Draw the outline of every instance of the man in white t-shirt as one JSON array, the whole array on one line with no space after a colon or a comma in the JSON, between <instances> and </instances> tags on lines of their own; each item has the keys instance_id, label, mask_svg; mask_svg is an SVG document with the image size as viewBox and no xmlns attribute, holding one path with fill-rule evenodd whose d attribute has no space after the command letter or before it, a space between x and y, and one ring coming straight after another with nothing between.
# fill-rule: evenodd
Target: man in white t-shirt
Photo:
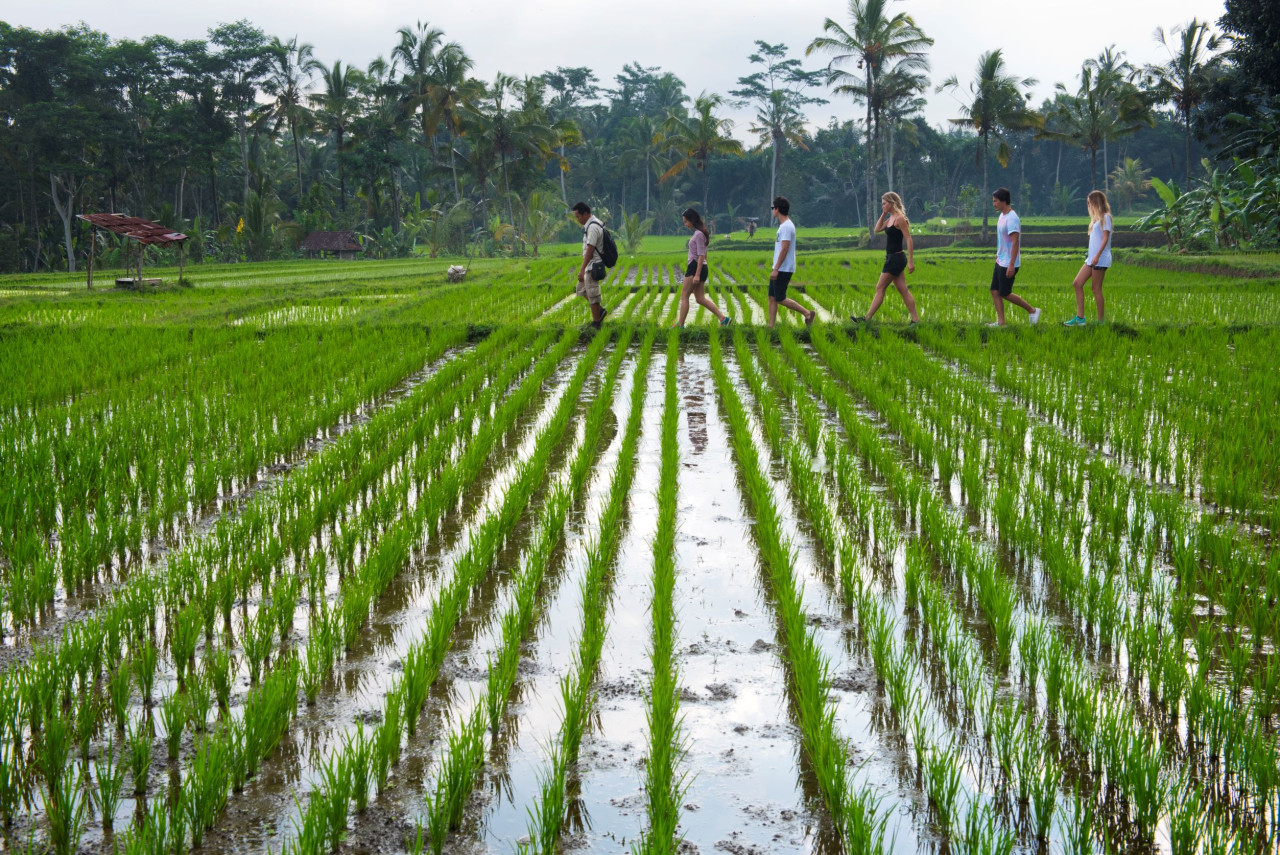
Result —
<instances>
[{"instance_id":1,"label":"man in white t-shirt","mask_svg":"<svg viewBox=\"0 0 1280 855\"><path fill-rule=\"evenodd\" d=\"M1020 219L1011 206L1011 194L1007 188L1002 187L993 192L993 205L1000 215L997 225L997 257L990 288L998 320L988 326L1006 326L1004 302L1007 301L1026 310L1029 314L1031 324L1037 324L1042 313L1013 292L1014 282L1020 267Z\"/></svg>"},{"instance_id":2,"label":"man in white t-shirt","mask_svg":"<svg viewBox=\"0 0 1280 855\"><path fill-rule=\"evenodd\" d=\"M607 273L602 256L604 241L604 226L601 220L592 215L590 207L584 202L579 201L574 205L572 211L577 222L583 226L583 252L582 263L578 272L575 293L589 302L592 319L591 326L596 329L600 328L607 309L603 308L600 285Z\"/></svg>"},{"instance_id":3,"label":"man in white t-shirt","mask_svg":"<svg viewBox=\"0 0 1280 855\"><path fill-rule=\"evenodd\" d=\"M768 296L769 327L775 327L778 306L781 305L798 312L805 317L806 326L811 326L816 316L816 311L806 309L795 301L787 297L787 288L796 268L795 253L796 229L789 216L789 202L786 197L778 196L773 200L772 213L779 223L775 240L775 252L770 277Z\"/></svg>"}]
</instances>

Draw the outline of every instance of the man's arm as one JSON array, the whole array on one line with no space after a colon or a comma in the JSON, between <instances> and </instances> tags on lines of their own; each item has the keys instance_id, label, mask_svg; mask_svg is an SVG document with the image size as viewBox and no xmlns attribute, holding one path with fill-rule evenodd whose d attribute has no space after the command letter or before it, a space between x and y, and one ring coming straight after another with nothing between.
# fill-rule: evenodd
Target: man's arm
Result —
<instances>
[{"instance_id":1,"label":"man's arm","mask_svg":"<svg viewBox=\"0 0 1280 855\"><path fill-rule=\"evenodd\" d=\"M1011 246L1011 252L1007 270L1007 274L1011 277L1016 275L1017 266L1020 250L1020 232L1013 232L1010 234Z\"/></svg>"}]
</instances>

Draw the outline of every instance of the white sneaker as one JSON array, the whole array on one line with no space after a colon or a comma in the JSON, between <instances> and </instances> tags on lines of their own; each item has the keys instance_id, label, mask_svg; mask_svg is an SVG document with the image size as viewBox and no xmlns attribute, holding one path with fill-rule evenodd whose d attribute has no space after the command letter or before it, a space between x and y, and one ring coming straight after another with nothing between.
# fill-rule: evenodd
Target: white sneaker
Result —
<instances>
[{"instance_id":1,"label":"white sneaker","mask_svg":"<svg viewBox=\"0 0 1280 855\"><path fill-rule=\"evenodd\" d=\"M1029 318L1031 325L1036 325L1040 320L1042 312L1040 308L1036 308L1033 312L1030 313Z\"/></svg>"},{"instance_id":2,"label":"white sneaker","mask_svg":"<svg viewBox=\"0 0 1280 855\"><path fill-rule=\"evenodd\" d=\"M989 327L994 327L998 328L1004 325L1000 324L997 320L997 322L991 322L986 325Z\"/></svg>"}]
</instances>

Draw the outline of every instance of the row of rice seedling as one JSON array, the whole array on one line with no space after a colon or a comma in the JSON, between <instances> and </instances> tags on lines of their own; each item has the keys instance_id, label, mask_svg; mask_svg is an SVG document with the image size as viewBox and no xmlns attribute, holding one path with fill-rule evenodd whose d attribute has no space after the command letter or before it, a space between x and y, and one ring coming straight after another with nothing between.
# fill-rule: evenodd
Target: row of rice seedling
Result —
<instances>
[{"instance_id":1,"label":"row of rice seedling","mask_svg":"<svg viewBox=\"0 0 1280 855\"><path fill-rule=\"evenodd\" d=\"M677 435L679 418L676 367L679 341L676 336L668 337L661 428L661 458L658 493L658 519L653 544L650 659L651 673L648 684L648 749L645 761L646 826L640 840L632 848L635 855L675 855L680 845L678 829L689 773L681 766L687 752L681 726L679 665L676 656L677 618L674 599L676 569L675 552L679 465Z\"/></svg>"},{"instance_id":2,"label":"row of rice seedling","mask_svg":"<svg viewBox=\"0 0 1280 855\"><path fill-rule=\"evenodd\" d=\"M531 457L522 463L500 505L472 535L468 550L454 562L452 577L438 595L430 611L427 625L407 653L401 678L387 697L382 730L387 729L387 721L404 722L409 738L416 734L419 717L451 644L455 628L469 602L474 588L481 582L524 511L533 492L545 475L551 454L564 435L588 374L608 342L608 336L598 336L582 359L553 417L540 431ZM328 852L337 846L346 827L351 770L358 769L348 759L352 754L350 747L331 761L334 779L313 793L288 850L300 853ZM482 746L475 741L487 723L485 704L476 704L472 718L479 730L464 731L466 738L458 740L458 754L452 756L453 780L445 789L441 805L446 821L462 805L456 794L465 792L483 759ZM394 746L388 745L388 768L398 761L401 737L397 733ZM613 374L622 361L617 358Z\"/></svg>"},{"instance_id":3,"label":"row of rice seedling","mask_svg":"<svg viewBox=\"0 0 1280 855\"><path fill-rule=\"evenodd\" d=\"M1269 530L1275 528L1280 476L1274 449L1256 440L1276 433L1274 408L1266 405L1280 396L1275 374L1268 361L1277 341L1275 331L1265 328L1238 330L1205 327L1185 330L1145 330L1136 336L1099 333L1085 337L1051 337L1042 341L1016 335L989 338L986 347L977 347L973 331L947 335L933 329L921 330L921 342L945 356L966 365L1047 416L1068 426L1081 440L1116 455L1152 480L1172 482L1185 495L1199 495L1237 513L1261 512Z\"/></svg>"},{"instance_id":4,"label":"row of rice seedling","mask_svg":"<svg viewBox=\"0 0 1280 855\"><path fill-rule=\"evenodd\" d=\"M582 623L572 666L560 681L560 696L563 712L562 724L540 775L541 787L534 805L529 808L529 851L554 854L570 808L569 776L577 761L582 738L588 726L596 702L594 683L608 627L607 620L612 591L610 574L622 536L623 522L635 470L648 367L654 336L652 331L642 344L637 360L629 412L608 492L608 498L597 527L599 534L588 548L586 575L581 583Z\"/></svg>"},{"instance_id":5,"label":"row of rice seedling","mask_svg":"<svg viewBox=\"0 0 1280 855\"><path fill-rule=\"evenodd\" d=\"M1231 732L1237 739L1237 758L1250 757L1251 761L1244 761L1235 767L1240 785L1255 797L1255 807L1260 809L1265 829L1265 816L1271 808L1268 803L1274 795L1273 775L1252 775L1259 759L1274 758L1274 746L1257 730L1259 722L1250 723L1250 715L1247 711L1243 716L1234 716L1234 726ZM1110 752L1120 755L1123 764L1121 778L1132 786L1132 792L1125 792L1137 801L1150 804L1150 800L1142 798L1151 790L1134 771L1151 757L1161 755L1159 750L1152 756L1153 748L1135 750L1127 752ZM1225 701L1229 705L1229 698L1219 694L1216 702L1209 700L1213 691L1194 683L1191 689L1203 697L1207 708L1223 710ZM956 544L968 544L962 529L956 529L943 542L949 542L950 558L965 557L968 548L954 551ZM1118 695L1102 703L1105 709L1127 711L1128 716L1136 716L1137 710L1129 706L1127 700ZM1090 686L1090 669L1081 667L1077 661L1074 672L1080 686ZM1189 725L1199 731L1204 724L1202 716L1197 716L1188 708ZM964 562L975 567L975 576L981 572L981 558L969 553ZM1086 745L1093 745L1094 731L1085 731ZM1096 700L1092 692L1083 701L1092 705ZM1174 654L1169 646L1170 653L1165 655L1175 656L1181 662L1181 648ZM824 353L829 362L840 357ZM1181 674L1184 682L1186 673L1184 664ZM1241 805L1242 809L1249 813L1248 805ZM1122 714L1119 720L1128 720ZM1166 756L1166 763L1173 759ZM980 580L975 587L980 587Z\"/></svg>"},{"instance_id":6,"label":"row of rice seedling","mask_svg":"<svg viewBox=\"0 0 1280 855\"><path fill-rule=\"evenodd\" d=\"M116 650L108 655L112 658L118 655L122 624L129 622L130 616L126 609L110 609L90 627L70 637L53 659L43 658L35 661L41 673L35 681L18 684L28 687L27 696L44 697L57 696L39 687L47 686L55 679L60 683L64 682L53 672L60 666L64 674L74 675L79 671L81 685L88 686L85 672L90 671L86 664L96 660L90 657L100 657L103 647ZM132 614L136 629L132 632L146 633L148 625L154 625L155 592L147 594L145 586L139 584L136 589L142 593L130 602L146 601L150 603L142 615ZM148 663L146 667L137 669L145 698L150 696L149 687L154 680L155 658L153 653L150 659L133 660L137 662ZM37 733L40 716L34 715L32 731ZM148 642L140 649L144 652L152 648ZM127 700L128 682L124 681L124 695ZM180 622L169 620L170 627L179 626ZM453 411L455 404L448 400L449 411ZM37 710L43 704L37 703L30 708ZM219 683L225 687L225 675ZM94 665L93 669L95 674L99 666ZM12 678L14 671L5 676ZM141 625L135 622L141 617Z\"/></svg>"},{"instance_id":7,"label":"row of rice seedling","mask_svg":"<svg viewBox=\"0 0 1280 855\"><path fill-rule=\"evenodd\" d=\"M711 336L712 367L718 393L727 415L733 448L756 521L757 545L771 584L791 672L789 686L800 727L802 747L835 828L847 847L863 852L882 851L884 839L884 818L879 814L877 801L869 789L858 789L849 779L847 765L848 747L836 731L834 710L830 696L829 666L808 623L795 579L791 546L783 540L780 519L769 480L763 472L751 436L746 410L730 379L723 358L719 336Z\"/></svg>"},{"instance_id":8,"label":"row of rice seedling","mask_svg":"<svg viewBox=\"0 0 1280 855\"><path fill-rule=\"evenodd\" d=\"M8 574L7 604L16 624L36 615L57 591L48 582L56 577L68 593L113 564L118 569L142 554L144 542L176 517L189 518L194 510L298 448L306 439L423 366L422 357L433 360L462 342L462 329L446 328L424 340L420 333L331 334L326 345L307 337L273 336L268 345L243 336L210 364L197 363L196 372L139 384L130 393L99 396L0 424L0 442L8 490L0 507L1 547L10 567L32 568L32 573ZM245 369L248 359L259 360L271 379ZM402 355L390 360L371 360L371 353L388 349ZM202 388L202 394L193 399L187 388Z\"/></svg>"},{"instance_id":9,"label":"row of rice seedling","mask_svg":"<svg viewBox=\"0 0 1280 855\"><path fill-rule=\"evenodd\" d=\"M744 336L734 337L742 373L760 404L762 422L774 453L786 460L792 489L826 552L840 559L841 590L845 601L855 609L876 671L886 692L893 727L905 738L909 734L914 743L918 785L922 783L928 795L936 824L943 836L977 850L985 842L1011 846L1017 834L998 830L991 802L971 795L962 832L959 797L963 765L960 749L954 741L945 742L927 723L922 706L925 695L914 657L923 659L929 652L900 649L892 637L899 628L882 603L871 595L868 583L858 571L851 535L840 530L844 527L834 517L831 500L813 473L810 457L825 445L842 498L854 507L853 519L862 521L861 532L873 531L886 553L893 554L898 548L890 513L880 497L867 490L847 452L827 433L805 386L771 349L763 332L757 336L759 359L767 368L771 381L781 389L799 416L802 440L797 442L782 426L778 401L751 364ZM1038 791L1050 807L1038 815L1041 839L1047 834L1054 798L1053 777L1048 775L1049 786ZM966 693L983 685L981 669L967 671L955 685L966 686ZM933 699L941 707L950 699L945 695ZM961 661L969 665L973 660L962 655Z\"/></svg>"}]
</instances>

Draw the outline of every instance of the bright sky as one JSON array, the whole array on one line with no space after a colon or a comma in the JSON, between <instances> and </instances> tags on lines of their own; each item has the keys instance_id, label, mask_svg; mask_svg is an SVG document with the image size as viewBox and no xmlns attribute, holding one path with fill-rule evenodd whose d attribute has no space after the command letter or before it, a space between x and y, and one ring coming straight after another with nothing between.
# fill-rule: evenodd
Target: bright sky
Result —
<instances>
[{"instance_id":1,"label":"bright sky","mask_svg":"<svg viewBox=\"0 0 1280 855\"><path fill-rule=\"evenodd\" d=\"M489 0L483 3L413 4L388 0L265 0L222 0L216 3L157 3L152 0L49 0L40 4L0 0L0 18L11 24L46 30L81 21L116 38L140 38L157 32L177 39L203 37L216 23L247 18L270 35L312 43L321 62L337 59L362 67L378 55L389 57L397 28L424 19L463 46L476 62L476 75L490 80L497 71L522 76L565 66L589 65L607 85L624 64L634 61L677 73L693 96L704 90L725 93L753 69L746 62L756 39L784 43L799 56L829 17L848 26L848 0L747 0L696 2L657 0L623 4L597 0ZM931 55L933 84L955 74L964 92L981 52L1002 47L1010 72L1039 79L1033 103L1050 96L1057 81L1072 87L1082 61L1114 43L1136 65L1168 58L1152 34L1158 25L1168 30L1195 17L1215 24L1224 11L1223 0L1078 0L1064 3L956 0L896 0L891 8L908 12L935 42ZM809 120L823 125L832 115L845 120L862 114L848 99L829 99L829 104L809 107ZM927 117L935 126L956 115L957 94L928 91ZM745 138L749 114L741 111L735 135ZM807 60L810 69L826 66L817 54Z\"/></svg>"}]
</instances>

